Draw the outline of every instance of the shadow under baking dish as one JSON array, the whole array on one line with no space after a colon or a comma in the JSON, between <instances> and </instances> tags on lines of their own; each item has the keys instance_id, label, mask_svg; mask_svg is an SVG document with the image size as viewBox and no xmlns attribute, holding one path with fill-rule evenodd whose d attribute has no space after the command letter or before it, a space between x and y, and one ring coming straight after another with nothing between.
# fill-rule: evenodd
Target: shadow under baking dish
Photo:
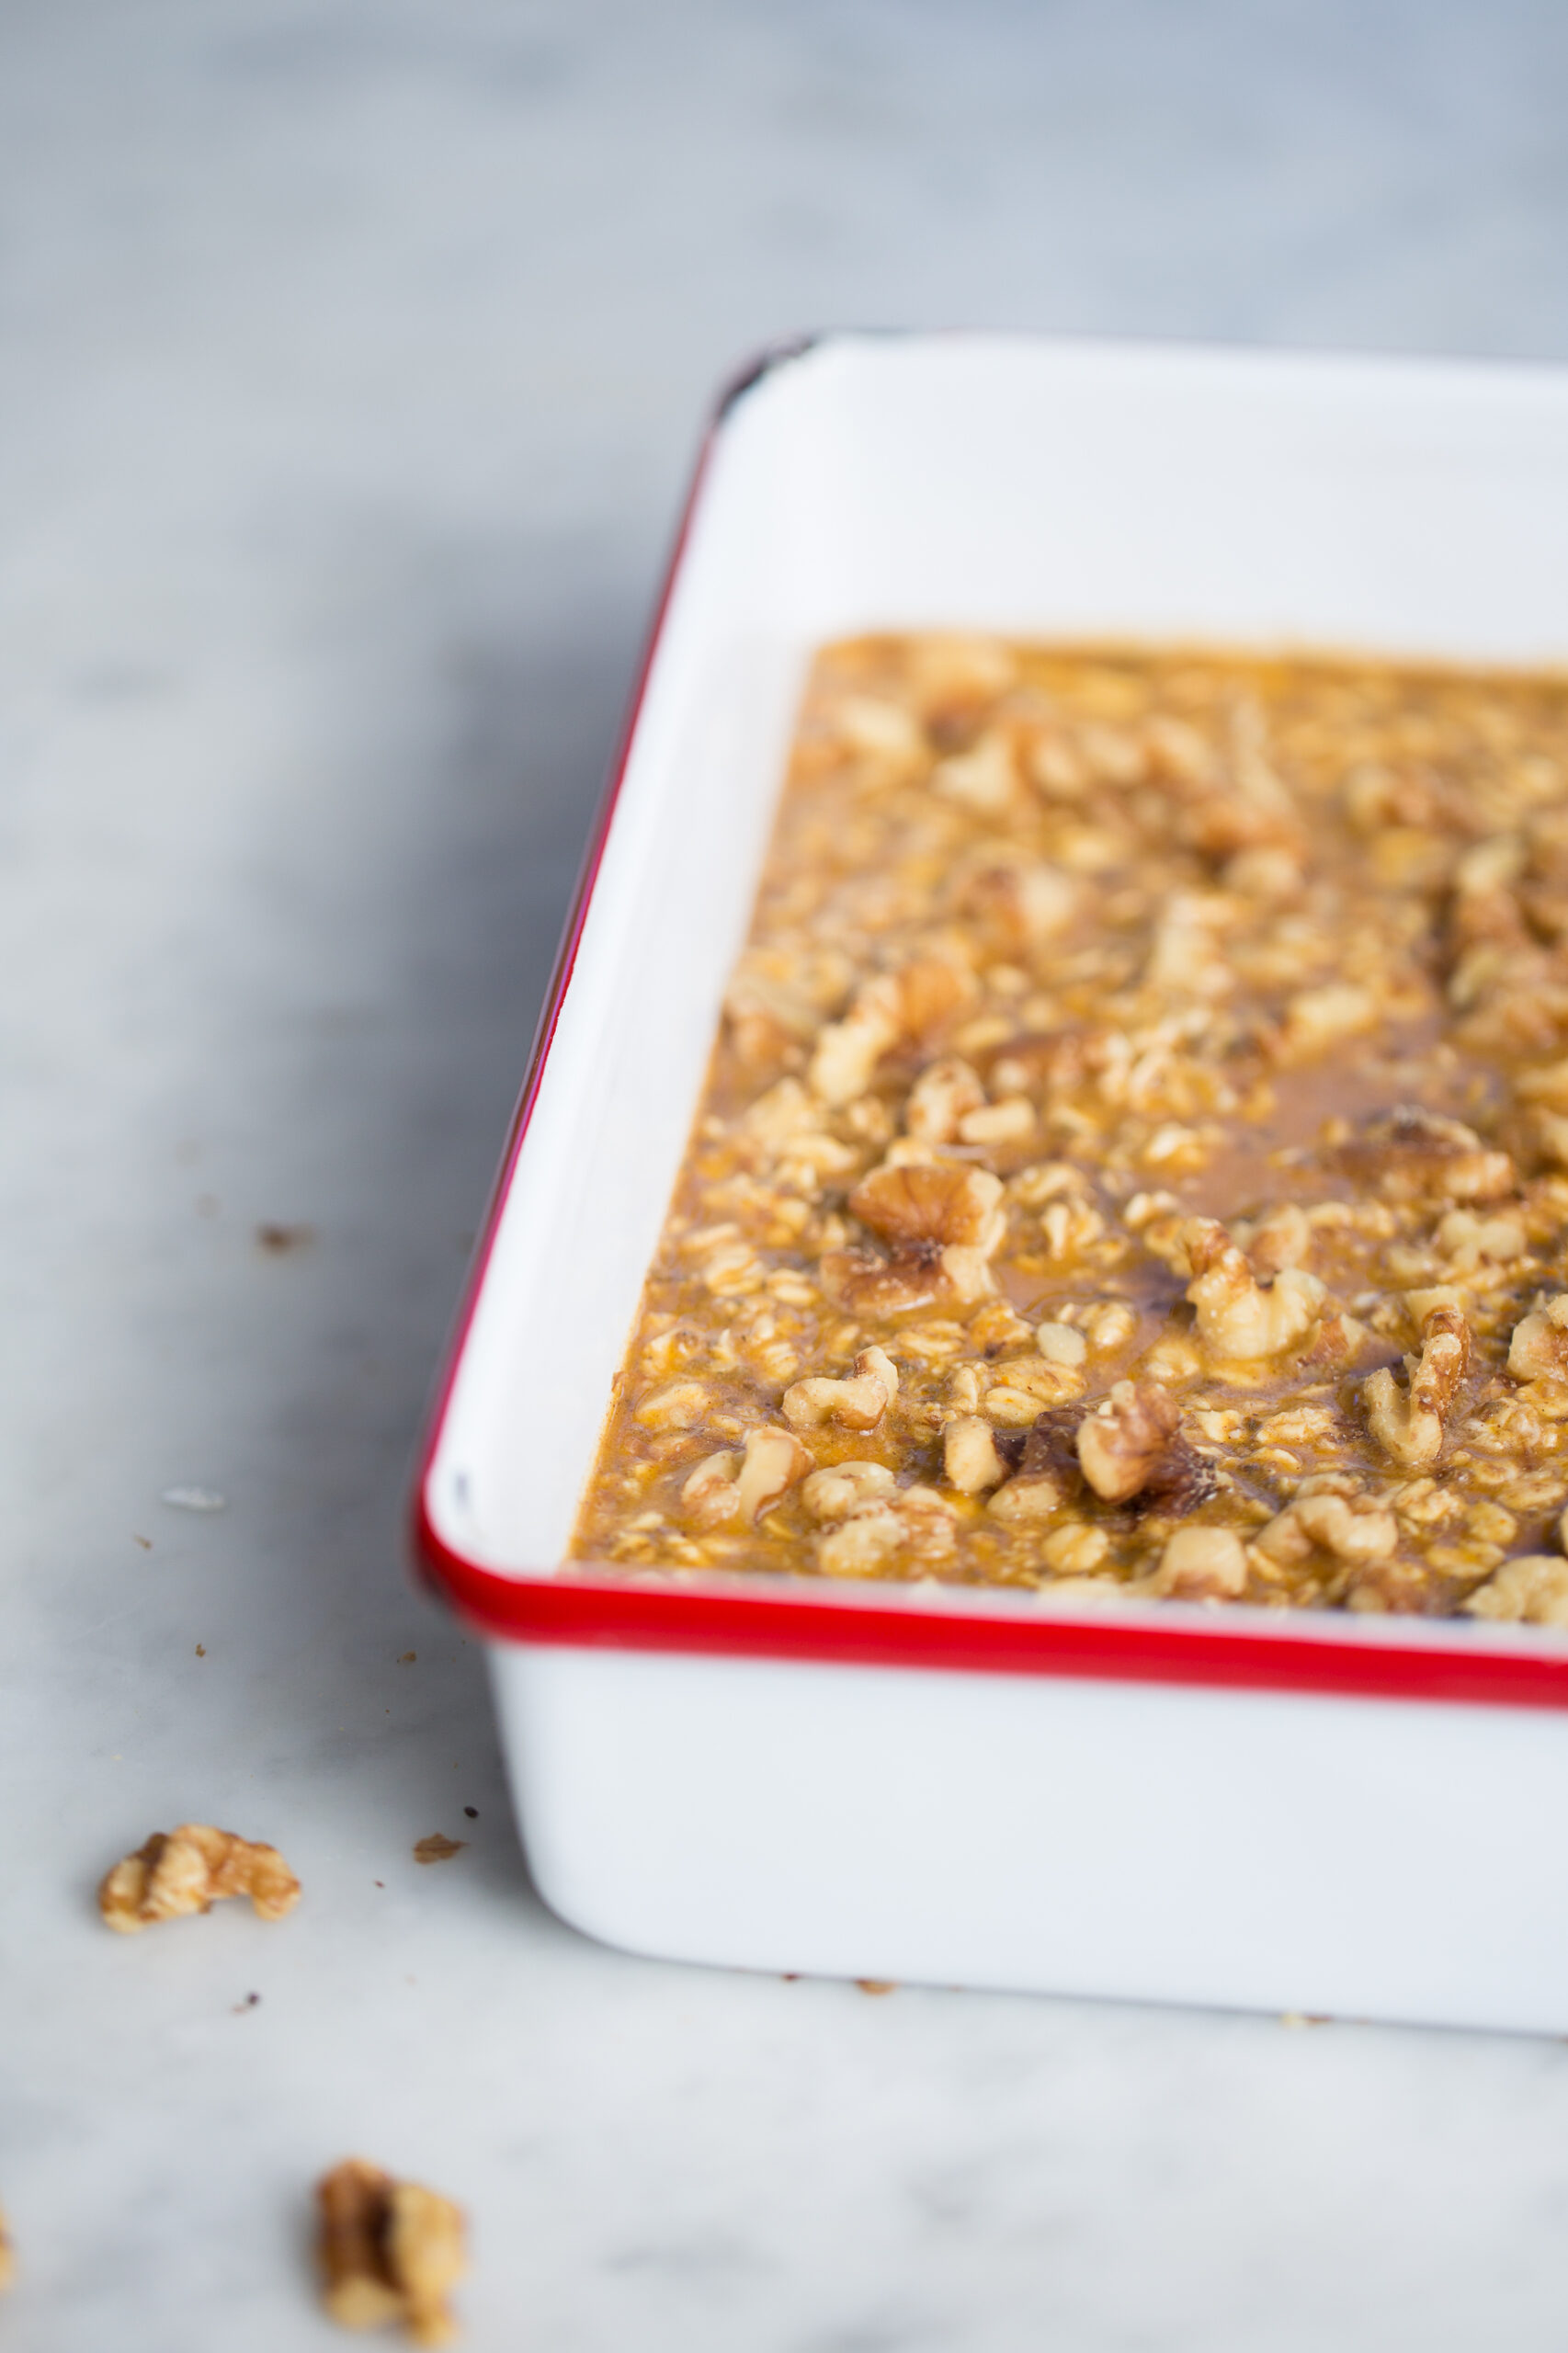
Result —
<instances>
[{"instance_id":1,"label":"shadow under baking dish","mask_svg":"<svg viewBox=\"0 0 1568 2353\"><path fill-rule=\"evenodd\" d=\"M427 1572L491 1638L497 1701L531 1863L546 1898L589 1931L644 1951L756 1966L1563 2030L1568 2018L1568 1859L1556 1862L1557 1790L1568 1761L1568 1647L1549 1632L1132 1608L1095 1619L1010 1595L562 1572L560 1563L697 1103L725 980L746 931L801 680L816 645L855 632L960 626L1020 637L1293 647L1544 665L1568 659L1568 374L991 339L842 337L818 342L753 375L710 433L620 767L592 851L421 1472L417 1538Z\"/></svg>"}]
</instances>

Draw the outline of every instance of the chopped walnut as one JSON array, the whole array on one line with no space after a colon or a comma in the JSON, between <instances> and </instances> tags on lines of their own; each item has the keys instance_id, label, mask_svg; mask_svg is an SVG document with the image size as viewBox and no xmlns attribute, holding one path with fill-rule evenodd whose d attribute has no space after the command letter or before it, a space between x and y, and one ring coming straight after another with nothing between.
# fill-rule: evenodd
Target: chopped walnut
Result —
<instances>
[{"instance_id":1,"label":"chopped walnut","mask_svg":"<svg viewBox=\"0 0 1568 2353\"><path fill-rule=\"evenodd\" d=\"M875 1461L852 1460L811 1472L802 1484L801 1498L808 1512L815 1518L829 1521L844 1519L870 1497L885 1495L896 1486L893 1472Z\"/></svg>"},{"instance_id":2,"label":"chopped walnut","mask_svg":"<svg viewBox=\"0 0 1568 2353\"><path fill-rule=\"evenodd\" d=\"M797 1382L784 1392L781 1407L785 1418L795 1429L809 1429L835 1421L858 1430L870 1430L881 1422L898 1393L897 1368L881 1347L871 1347L856 1356L852 1379L842 1380L816 1377Z\"/></svg>"},{"instance_id":3,"label":"chopped walnut","mask_svg":"<svg viewBox=\"0 0 1568 2353\"><path fill-rule=\"evenodd\" d=\"M1249 1576L1246 1552L1241 1537L1233 1529L1208 1526L1188 1526L1175 1530L1166 1540L1150 1589L1160 1598L1233 1600L1244 1593Z\"/></svg>"},{"instance_id":4,"label":"chopped walnut","mask_svg":"<svg viewBox=\"0 0 1568 2353\"><path fill-rule=\"evenodd\" d=\"M1043 1564L1056 1575L1082 1575L1093 1571L1106 1560L1111 1547L1105 1529L1075 1519L1051 1531L1041 1542L1040 1556Z\"/></svg>"},{"instance_id":5,"label":"chopped walnut","mask_svg":"<svg viewBox=\"0 0 1568 2353\"><path fill-rule=\"evenodd\" d=\"M1295 1567L1308 1561L1316 1547L1342 1562L1358 1563L1385 1558L1396 1549L1400 1530L1393 1513L1369 1495L1322 1492L1296 1496L1258 1532L1253 1542L1274 1563Z\"/></svg>"},{"instance_id":6,"label":"chopped walnut","mask_svg":"<svg viewBox=\"0 0 1568 2353\"><path fill-rule=\"evenodd\" d=\"M449 2291L467 2268L462 2214L455 2204L426 2188L401 2181L363 2159L350 2158L335 2166L317 2185L320 2261L324 2279L324 2300L328 2314L344 2328L358 2331L400 2323L416 2346L439 2347L453 2343L458 2328L449 2302Z\"/></svg>"},{"instance_id":7,"label":"chopped walnut","mask_svg":"<svg viewBox=\"0 0 1568 2353\"><path fill-rule=\"evenodd\" d=\"M133 1933L154 1922L210 1910L214 1900L246 1894L261 1918L279 1919L293 1908L301 1894L301 1885L275 1848L205 1824L185 1823L170 1834L153 1833L140 1849L113 1866L97 1890L100 1913L107 1926L120 1933Z\"/></svg>"},{"instance_id":8,"label":"chopped walnut","mask_svg":"<svg viewBox=\"0 0 1568 2353\"><path fill-rule=\"evenodd\" d=\"M710 1456L692 1472L682 1487L682 1501L704 1524L716 1525L735 1519L750 1526L810 1470L812 1459L793 1434L772 1427L754 1427L745 1433L743 1452L726 1450Z\"/></svg>"},{"instance_id":9,"label":"chopped walnut","mask_svg":"<svg viewBox=\"0 0 1568 2353\"><path fill-rule=\"evenodd\" d=\"M1568 1293L1560 1293L1542 1307L1524 1316L1511 1335L1506 1369L1516 1379L1527 1381L1568 1371Z\"/></svg>"},{"instance_id":10,"label":"chopped walnut","mask_svg":"<svg viewBox=\"0 0 1568 2353\"><path fill-rule=\"evenodd\" d=\"M913 1086L905 1106L904 1123L908 1133L936 1145L951 1142L957 1135L960 1120L985 1104L985 1090L971 1064L953 1056L930 1063Z\"/></svg>"},{"instance_id":11,"label":"chopped walnut","mask_svg":"<svg viewBox=\"0 0 1568 2353\"><path fill-rule=\"evenodd\" d=\"M1320 1313L1325 1290L1318 1279L1292 1265L1282 1267L1267 1290L1260 1286L1241 1250L1233 1243L1225 1227L1212 1219L1198 1218L1187 1221L1180 1234L1195 1275L1186 1293L1197 1309L1197 1329L1203 1343L1221 1357L1247 1360L1273 1356L1305 1339Z\"/></svg>"},{"instance_id":12,"label":"chopped walnut","mask_svg":"<svg viewBox=\"0 0 1568 2353\"><path fill-rule=\"evenodd\" d=\"M1402 1394L1390 1370L1382 1367L1369 1377L1363 1388L1370 1433L1388 1454L1408 1470L1425 1470L1436 1461L1443 1447L1446 1423L1468 1364L1471 1346L1469 1325L1460 1308L1439 1303L1422 1321L1420 1358L1405 1358L1410 1381Z\"/></svg>"},{"instance_id":13,"label":"chopped walnut","mask_svg":"<svg viewBox=\"0 0 1568 2353\"><path fill-rule=\"evenodd\" d=\"M1313 1234L1306 1215L1298 1203L1281 1203L1258 1221L1239 1243L1255 1274L1273 1278L1288 1268L1303 1267L1312 1250Z\"/></svg>"},{"instance_id":14,"label":"chopped walnut","mask_svg":"<svg viewBox=\"0 0 1568 2353\"><path fill-rule=\"evenodd\" d=\"M975 1415L964 1415L948 1422L944 1434L944 1469L949 1483L964 1495L975 1495L995 1486L1007 1477L1007 1467L997 1449L990 1423Z\"/></svg>"},{"instance_id":15,"label":"chopped walnut","mask_svg":"<svg viewBox=\"0 0 1568 2353\"><path fill-rule=\"evenodd\" d=\"M1129 1381L1118 1381L1108 1395L1079 1424L1076 1458L1093 1491L1108 1501L1122 1503L1142 1492L1167 1455L1180 1421L1179 1406L1163 1387Z\"/></svg>"},{"instance_id":16,"label":"chopped walnut","mask_svg":"<svg viewBox=\"0 0 1568 2353\"><path fill-rule=\"evenodd\" d=\"M1487 1581L1470 1595L1460 1606L1467 1614L1483 1619L1568 1627L1568 1560L1557 1554L1518 1555L1505 1562Z\"/></svg>"},{"instance_id":17,"label":"chopped walnut","mask_svg":"<svg viewBox=\"0 0 1568 2353\"><path fill-rule=\"evenodd\" d=\"M926 1242L971 1247L989 1255L998 1247L1003 1235L1002 1187L998 1179L984 1170L951 1164L885 1166L872 1171L849 1195L849 1211L881 1239L896 1246Z\"/></svg>"},{"instance_id":18,"label":"chopped walnut","mask_svg":"<svg viewBox=\"0 0 1568 2353\"><path fill-rule=\"evenodd\" d=\"M1337 1157L1348 1173L1369 1183L1391 1201L1488 1202L1512 1191L1517 1178L1509 1154L1485 1147L1475 1131L1455 1119L1408 1104L1368 1122L1359 1137L1340 1146Z\"/></svg>"},{"instance_id":19,"label":"chopped walnut","mask_svg":"<svg viewBox=\"0 0 1568 2353\"><path fill-rule=\"evenodd\" d=\"M896 1559L915 1571L939 1563L949 1556L953 1546L953 1507L932 1489L917 1485L900 1490L877 1490L853 1505L846 1518L817 1539L817 1563L824 1575L850 1577L876 1574Z\"/></svg>"},{"instance_id":20,"label":"chopped walnut","mask_svg":"<svg viewBox=\"0 0 1568 2353\"><path fill-rule=\"evenodd\" d=\"M1006 1523L1031 1523L1051 1517L1062 1505L1063 1494L1061 1482L1050 1474L1015 1476L991 1496L987 1510L992 1516Z\"/></svg>"},{"instance_id":21,"label":"chopped walnut","mask_svg":"<svg viewBox=\"0 0 1568 2353\"><path fill-rule=\"evenodd\" d=\"M812 1091L831 1107L844 1105L863 1094L879 1062L903 1038L923 1039L953 1016L973 994L973 980L961 968L940 958L915 959L897 972L883 974L861 985L842 1021L827 1025L821 1032L807 1074Z\"/></svg>"}]
</instances>

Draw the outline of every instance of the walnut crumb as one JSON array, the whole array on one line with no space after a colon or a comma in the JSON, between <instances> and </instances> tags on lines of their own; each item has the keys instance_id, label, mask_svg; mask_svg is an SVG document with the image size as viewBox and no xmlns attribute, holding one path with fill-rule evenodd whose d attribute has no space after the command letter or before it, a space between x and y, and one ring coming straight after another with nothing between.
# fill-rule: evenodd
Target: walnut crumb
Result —
<instances>
[{"instance_id":1,"label":"walnut crumb","mask_svg":"<svg viewBox=\"0 0 1568 2353\"><path fill-rule=\"evenodd\" d=\"M346 2329L363 2330L400 2322L416 2346L441 2347L454 2341L458 2328L447 2297L467 2266L462 2212L453 2202L417 2184L402 2182L363 2159L350 2158L333 2168L317 2185L320 2219L318 2247L324 2281L324 2300L329 2315Z\"/></svg>"},{"instance_id":2,"label":"walnut crumb","mask_svg":"<svg viewBox=\"0 0 1568 2353\"><path fill-rule=\"evenodd\" d=\"M275 1847L250 1842L208 1824L184 1824L170 1834L153 1833L139 1850L116 1864L99 1883L98 1903L104 1923L119 1933L133 1933L153 1922L209 1910L215 1900L247 1893L259 1917L282 1918L298 1902L301 1887Z\"/></svg>"},{"instance_id":3,"label":"walnut crumb","mask_svg":"<svg viewBox=\"0 0 1568 2353\"><path fill-rule=\"evenodd\" d=\"M434 1864L450 1859L462 1849L468 1842L449 1838L443 1834L436 1833L421 1838L415 1845L413 1850L415 1860L423 1865Z\"/></svg>"}]
</instances>

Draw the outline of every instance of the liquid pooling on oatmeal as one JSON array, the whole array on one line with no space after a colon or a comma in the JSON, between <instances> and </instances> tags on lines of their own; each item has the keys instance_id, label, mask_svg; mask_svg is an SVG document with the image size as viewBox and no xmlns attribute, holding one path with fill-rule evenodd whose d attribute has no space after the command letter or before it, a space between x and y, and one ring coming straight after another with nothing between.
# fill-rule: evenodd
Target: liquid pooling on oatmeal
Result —
<instances>
[{"instance_id":1,"label":"liquid pooling on oatmeal","mask_svg":"<svg viewBox=\"0 0 1568 2353\"><path fill-rule=\"evenodd\" d=\"M1568 1622L1568 680L1363 663L1056 648L929 635L861 640L825 650L811 677L749 942L731 983L708 1084L572 1544L574 1557L627 1564L1042 1587L1080 1597L1161 1597Z\"/></svg>"}]
</instances>

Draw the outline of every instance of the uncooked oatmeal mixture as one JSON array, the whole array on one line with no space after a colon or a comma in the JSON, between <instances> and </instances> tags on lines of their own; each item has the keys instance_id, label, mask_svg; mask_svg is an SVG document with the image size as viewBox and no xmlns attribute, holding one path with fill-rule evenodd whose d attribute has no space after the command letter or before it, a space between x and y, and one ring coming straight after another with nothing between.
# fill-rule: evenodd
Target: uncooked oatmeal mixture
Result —
<instances>
[{"instance_id":1,"label":"uncooked oatmeal mixture","mask_svg":"<svg viewBox=\"0 0 1568 2353\"><path fill-rule=\"evenodd\" d=\"M1568 1495L1568 680L1330 661L1056 649L924 635L832 647L812 673L756 915L572 1549L600 1563L1033 1587L1081 1598L1134 1596L1568 1622L1562 1517Z\"/></svg>"}]
</instances>

